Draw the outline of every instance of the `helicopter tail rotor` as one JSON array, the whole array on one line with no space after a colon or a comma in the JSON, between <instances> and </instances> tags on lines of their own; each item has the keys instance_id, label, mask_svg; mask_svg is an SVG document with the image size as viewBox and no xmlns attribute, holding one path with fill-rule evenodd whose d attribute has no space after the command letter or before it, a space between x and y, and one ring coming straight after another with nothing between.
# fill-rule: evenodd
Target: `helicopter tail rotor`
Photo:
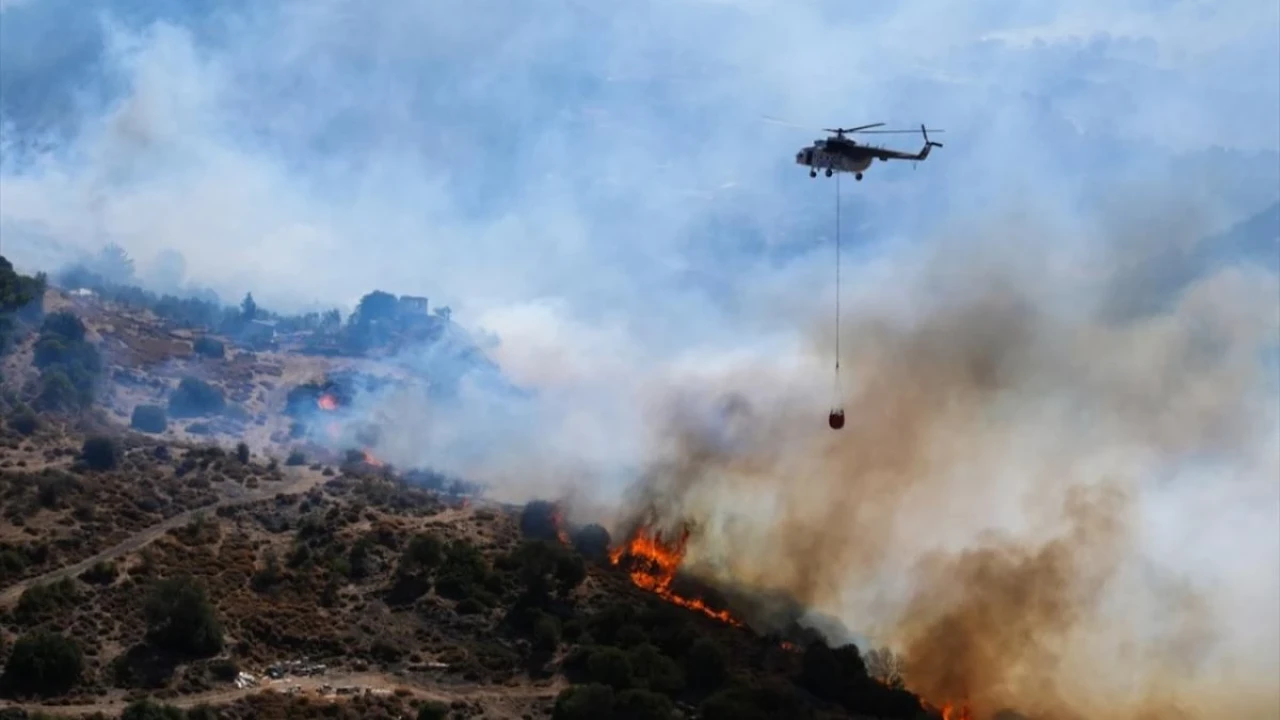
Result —
<instances>
[{"instance_id":1,"label":"helicopter tail rotor","mask_svg":"<svg viewBox=\"0 0 1280 720\"><path fill-rule=\"evenodd\" d=\"M929 139L927 130L924 124L921 124L920 128L925 142L927 147L943 147L942 143L931 141Z\"/></svg>"}]
</instances>

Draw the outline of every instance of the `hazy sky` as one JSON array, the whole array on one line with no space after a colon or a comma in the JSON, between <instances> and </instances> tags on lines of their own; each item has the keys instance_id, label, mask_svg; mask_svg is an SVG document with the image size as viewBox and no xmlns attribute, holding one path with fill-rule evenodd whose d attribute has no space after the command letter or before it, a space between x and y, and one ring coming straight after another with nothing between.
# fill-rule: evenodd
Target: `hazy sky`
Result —
<instances>
[{"instance_id":1,"label":"hazy sky","mask_svg":"<svg viewBox=\"0 0 1280 720\"><path fill-rule=\"evenodd\" d=\"M994 201L1072 209L1084 190L1159 178L1232 220L1275 199L1280 115L1280 10L1259 2L908 2L856 10L844 3L656 1L601 5L585 2L359 3L342 0L254 3L29 0L6 5L0 24L5 153L0 198L9 254L21 261L36 236L73 248L115 239L145 266L164 246L180 249L193 276L232 297L251 289L267 304L349 303L372 287L424 294L452 305L463 319L534 298L557 298L582 314L620 312L633 325L642 306L656 331L701 334L723 322L755 322L792 289L828 279L833 187L792 164L793 152L822 134L762 122L763 114L816 128L882 121L896 127L943 126L945 147L923 165L876 164L860 187L845 179L848 242L873 241L988 211ZM873 138L915 151L918 135ZM1218 147L1236 151L1225 158L1202 151Z\"/></svg>"}]
</instances>

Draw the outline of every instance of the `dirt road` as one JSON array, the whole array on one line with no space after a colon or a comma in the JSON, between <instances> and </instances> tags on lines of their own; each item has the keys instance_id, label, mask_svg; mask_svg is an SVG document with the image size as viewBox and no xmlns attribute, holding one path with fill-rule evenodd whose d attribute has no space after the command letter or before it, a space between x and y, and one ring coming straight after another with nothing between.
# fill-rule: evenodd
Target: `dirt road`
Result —
<instances>
[{"instance_id":1,"label":"dirt road","mask_svg":"<svg viewBox=\"0 0 1280 720\"><path fill-rule=\"evenodd\" d=\"M111 560L140 549L172 529L187 524L196 514L213 512L222 507L249 504L274 497L275 495L305 492L325 479L320 473L304 468L284 468L285 484L265 486L255 490L237 492L214 503L175 515L155 525L146 528L132 535L116 545L72 565L62 567L44 574L23 580L0 591L0 607L5 607L17 602L25 590L30 586L80 574L100 562Z\"/></svg>"},{"instance_id":2,"label":"dirt road","mask_svg":"<svg viewBox=\"0 0 1280 720\"><path fill-rule=\"evenodd\" d=\"M379 673L351 673L323 676L295 677L266 681L256 687L228 688L173 698L162 702L181 708L189 708L204 704L223 705L265 691L307 693L324 697L342 698L337 689L349 689L355 691L346 695L368 692L380 693L405 692L414 697L449 702L460 700L475 702L510 700L522 701L553 697L567 686L560 677L545 685L418 685L405 678ZM100 712L111 716L120 713L128 703L122 698L99 703L80 705L24 705L0 700L0 709L17 708L66 717L84 716Z\"/></svg>"}]
</instances>

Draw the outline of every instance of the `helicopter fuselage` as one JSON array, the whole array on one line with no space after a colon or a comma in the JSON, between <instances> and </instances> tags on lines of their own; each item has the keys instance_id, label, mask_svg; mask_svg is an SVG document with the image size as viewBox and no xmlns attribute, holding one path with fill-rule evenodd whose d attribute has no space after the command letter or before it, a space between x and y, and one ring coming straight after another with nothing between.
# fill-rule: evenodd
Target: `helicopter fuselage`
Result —
<instances>
[{"instance_id":1,"label":"helicopter fuselage","mask_svg":"<svg viewBox=\"0 0 1280 720\"><path fill-rule=\"evenodd\" d=\"M797 164L811 168L811 177L819 170L825 170L828 177L837 172L853 173L857 179L861 180L862 173L870 166L877 155L875 148L858 145L848 141L843 141L838 143L820 140L802 149L796 155L795 160Z\"/></svg>"}]
</instances>

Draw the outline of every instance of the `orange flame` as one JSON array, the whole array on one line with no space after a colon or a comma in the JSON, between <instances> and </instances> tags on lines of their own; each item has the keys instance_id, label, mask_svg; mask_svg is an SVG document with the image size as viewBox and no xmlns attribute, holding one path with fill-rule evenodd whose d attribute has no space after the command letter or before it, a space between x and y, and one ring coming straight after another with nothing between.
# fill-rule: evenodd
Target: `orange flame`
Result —
<instances>
[{"instance_id":1,"label":"orange flame","mask_svg":"<svg viewBox=\"0 0 1280 720\"><path fill-rule=\"evenodd\" d=\"M552 518L558 540L565 545L571 545L571 540L569 535L566 530L562 515L559 509L555 509L552 514Z\"/></svg>"},{"instance_id":2,"label":"orange flame","mask_svg":"<svg viewBox=\"0 0 1280 720\"><path fill-rule=\"evenodd\" d=\"M366 448L363 453L364 462L375 467L380 467L384 465L384 463L376 457L369 451Z\"/></svg>"},{"instance_id":3,"label":"orange flame","mask_svg":"<svg viewBox=\"0 0 1280 720\"><path fill-rule=\"evenodd\" d=\"M332 395L327 393L320 396L317 400L317 404L320 409L326 411L335 411L338 407L337 399Z\"/></svg>"},{"instance_id":4,"label":"orange flame","mask_svg":"<svg viewBox=\"0 0 1280 720\"><path fill-rule=\"evenodd\" d=\"M679 538L672 544L667 544L656 534L650 534L644 527L635 532L627 543L610 551L610 561L615 566L621 564L624 558L628 559L630 580L637 586L654 593L674 604L694 610L731 625L738 626L743 625L727 612L709 607L700 599L683 597L671 591L670 587L684 555L689 534L687 529L682 530Z\"/></svg>"},{"instance_id":5,"label":"orange flame","mask_svg":"<svg viewBox=\"0 0 1280 720\"><path fill-rule=\"evenodd\" d=\"M942 708L931 708L936 710L940 713L942 720L973 720L973 717L967 704L962 704L958 707L949 702L943 704Z\"/></svg>"}]
</instances>

